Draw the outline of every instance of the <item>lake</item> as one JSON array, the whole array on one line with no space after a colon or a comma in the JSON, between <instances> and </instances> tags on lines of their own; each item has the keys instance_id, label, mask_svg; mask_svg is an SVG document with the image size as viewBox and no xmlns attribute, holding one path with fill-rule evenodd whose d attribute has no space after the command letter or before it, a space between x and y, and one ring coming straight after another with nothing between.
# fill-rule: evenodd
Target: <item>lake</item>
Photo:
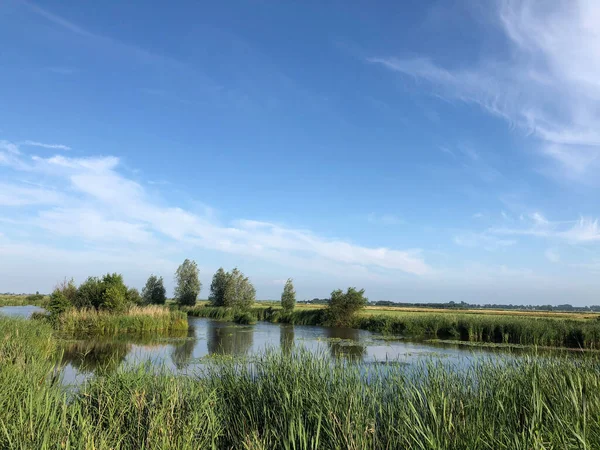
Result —
<instances>
[{"instance_id":1,"label":"lake","mask_svg":"<svg viewBox=\"0 0 600 450\"><path fill-rule=\"evenodd\" d=\"M208 358L226 356L250 356L262 353L269 349L288 352L297 347L302 347L312 352L365 363L410 364L425 358L441 359L463 365L475 357L497 357L508 353L489 349L469 348L453 345L441 345L388 338L380 334L357 329L279 324L260 322L254 325L241 325L209 319L189 317L189 330L177 335L162 336L150 335L122 335L106 338L66 339L61 341L63 353L63 376L66 383L78 383L99 370L113 370L120 366L148 362L153 366L163 367L175 373L192 374L201 369ZM27 317L44 309L34 306L0 306L0 313L16 317Z\"/></svg>"}]
</instances>

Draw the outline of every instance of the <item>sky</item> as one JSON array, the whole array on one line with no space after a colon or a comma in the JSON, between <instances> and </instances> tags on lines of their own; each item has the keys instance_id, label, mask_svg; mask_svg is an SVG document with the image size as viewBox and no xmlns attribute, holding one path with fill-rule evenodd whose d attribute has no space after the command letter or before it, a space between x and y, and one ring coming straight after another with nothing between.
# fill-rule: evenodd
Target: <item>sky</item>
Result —
<instances>
[{"instance_id":1,"label":"sky","mask_svg":"<svg viewBox=\"0 0 600 450\"><path fill-rule=\"evenodd\" d=\"M100 2L3 0L0 9L0 292L48 292L65 276L79 282L92 275L121 271L127 283L141 289L150 273L163 276L170 295L176 268L186 257L197 261L206 299L214 270L238 267L254 282L258 299L279 299L286 278L293 278L299 299L328 296L332 290L352 286L365 289L369 299L409 302L446 302L599 305L600 299L600 3L595 0L385 1L250 1L226 2L108 1Z\"/></svg>"}]
</instances>

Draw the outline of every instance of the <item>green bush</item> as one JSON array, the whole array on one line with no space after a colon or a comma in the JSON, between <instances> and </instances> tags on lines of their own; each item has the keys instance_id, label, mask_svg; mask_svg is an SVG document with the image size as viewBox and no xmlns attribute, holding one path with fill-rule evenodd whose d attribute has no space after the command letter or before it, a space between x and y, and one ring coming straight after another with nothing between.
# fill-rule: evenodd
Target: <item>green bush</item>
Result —
<instances>
[{"instance_id":1,"label":"green bush","mask_svg":"<svg viewBox=\"0 0 600 450\"><path fill-rule=\"evenodd\" d=\"M364 295L364 289L360 290L357 290L353 287L349 287L345 293L341 290L336 290L331 293L331 298L327 308L328 312L328 320L331 325L342 326L349 326L355 313L366 306L368 300Z\"/></svg>"},{"instance_id":2,"label":"green bush","mask_svg":"<svg viewBox=\"0 0 600 450\"><path fill-rule=\"evenodd\" d=\"M127 302L126 291L117 285L109 285L105 291L103 295L103 302L100 309L116 312L124 311L127 306Z\"/></svg>"},{"instance_id":3,"label":"green bush","mask_svg":"<svg viewBox=\"0 0 600 450\"><path fill-rule=\"evenodd\" d=\"M72 303L68 300L63 291L58 288L56 288L51 295L46 309L48 310L51 316L55 316L61 314L66 311L72 308Z\"/></svg>"},{"instance_id":4,"label":"green bush","mask_svg":"<svg viewBox=\"0 0 600 450\"><path fill-rule=\"evenodd\" d=\"M92 308L99 309L103 301L103 295L106 288L101 279L97 277L89 277L78 287L76 298L74 305L78 308Z\"/></svg>"},{"instance_id":5,"label":"green bush","mask_svg":"<svg viewBox=\"0 0 600 450\"><path fill-rule=\"evenodd\" d=\"M95 277L89 277L80 285L75 294L73 303L78 309L87 308L101 309L111 311L124 311L129 305L128 289L124 282L121 274L113 273L108 273L101 278ZM135 297L135 293L131 292L131 295Z\"/></svg>"},{"instance_id":6,"label":"green bush","mask_svg":"<svg viewBox=\"0 0 600 450\"><path fill-rule=\"evenodd\" d=\"M234 313L233 321L236 323L241 324L252 324L256 323L257 319L251 312L247 311L239 311Z\"/></svg>"}]
</instances>

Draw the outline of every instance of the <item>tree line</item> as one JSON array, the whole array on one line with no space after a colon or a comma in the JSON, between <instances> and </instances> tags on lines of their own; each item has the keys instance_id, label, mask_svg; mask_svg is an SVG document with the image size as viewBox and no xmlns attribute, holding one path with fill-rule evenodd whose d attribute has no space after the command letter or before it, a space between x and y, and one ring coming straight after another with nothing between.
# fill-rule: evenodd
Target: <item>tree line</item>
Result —
<instances>
[{"instance_id":1,"label":"tree line","mask_svg":"<svg viewBox=\"0 0 600 450\"><path fill-rule=\"evenodd\" d=\"M104 310L119 313L134 305L165 305L167 298L162 276L151 274L141 292L125 284L122 275L117 273L109 273L101 277L90 276L77 287L73 280L65 280L58 285L51 294L48 309L52 316L72 308ZM227 272L223 268L219 268L212 278L208 303L212 307L222 307L235 309L236 314L247 314L256 300L256 291L250 280L237 267ZM197 264L194 260L185 259L175 272L174 302L180 306L189 307L195 306L202 288ZM346 292L339 290L333 291L327 303L330 322L338 324L347 324L354 313L365 306L369 300L364 296L364 289L349 288ZM292 278L286 281L281 296L281 305L284 313L292 313L296 304L296 295Z\"/></svg>"}]
</instances>

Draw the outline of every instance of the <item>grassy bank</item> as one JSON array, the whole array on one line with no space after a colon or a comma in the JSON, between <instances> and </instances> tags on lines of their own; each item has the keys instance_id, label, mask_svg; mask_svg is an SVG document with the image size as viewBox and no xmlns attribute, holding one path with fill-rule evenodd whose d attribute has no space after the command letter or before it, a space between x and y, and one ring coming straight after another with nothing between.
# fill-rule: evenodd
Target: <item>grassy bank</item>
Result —
<instances>
[{"instance_id":1,"label":"grassy bank","mask_svg":"<svg viewBox=\"0 0 600 450\"><path fill-rule=\"evenodd\" d=\"M451 366L430 362L409 369L395 365L390 367L349 365L297 351L289 355L269 354L258 359L251 366L231 361L209 363L206 373L200 378L148 373L145 367L125 369L94 378L77 393L68 395L54 374L52 330L42 323L0 318L0 361L0 448L33 449L67 448L96 449L195 449L200 448L293 449L335 449L395 448L404 449L526 449L559 448L563 449L600 448L600 361L594 358L574 359L526 359L497 363L483 361L467 369L455 370Z\"/></svg>"},{"instance_id":2,"label":"grassy bank","mask_svg":"<svg viewBox=\"0 0 600 450\"><path fill-rule=\"evenodd\" d=\"M290 313L286 313L280 308L255 304L248 312L255 321L266 321L274 323L286 323L300 325L324 325L326 321L325 313L325 309L296 309ZM192 317L200 317L226 321L235 321L236 317L236 310L232 308L217 307L213 307L206 305L200 305L194 307L182 308L182 310Z\"/></svg>"},{"instance_id":3,"label":"grassy bank","mask_svg":"<svg viewBox=\"0 0 600 450\"><path fill-rule=\"evenodd\" d=\"M188 326L187 318L184 312L170 309L159 306L147 306L143 307L133 307L122 313L114 313L89 309L77 310L73 309L60 314L55 320L55 328L62 332L78 335L92 334L101 335L108 335L120 332L132 333L179 330L186 330Z\"/></svg>"},{"instance_id":4,"label":"grassy bank","mask_svg":"<svg viewBox=\"0 0 600 450\"><path fill-rule=\"evenodd\" d=\"M0 307L7 306L20 306L33 305L43 307L47 305L49 298L50 297L39 294L34 294L30 295L0 295Z\"/></svg>"},{"instance_id":5,"label":"grassy bank","mask_svg":"<svg viewBox=\"0 0 600 450\"><path fill-rule=\"evenodd\" d=\"M355 328L413 338L444 339L453 339L465 341L533 346L600 349L600 319L571 319L563 317L547 317L541 316L458 313L416 312L383 311L372 314L362 312L354 317L351 326ZM250 312L258 320L305 325L327 325L327 316L324 308L296 308L292 313L284 313L281 309L270 306L258 305L252 308ZM189 315L224 320L234 320L234 310L204 306L185 309Z\"/></svg>"}]
</instances>

